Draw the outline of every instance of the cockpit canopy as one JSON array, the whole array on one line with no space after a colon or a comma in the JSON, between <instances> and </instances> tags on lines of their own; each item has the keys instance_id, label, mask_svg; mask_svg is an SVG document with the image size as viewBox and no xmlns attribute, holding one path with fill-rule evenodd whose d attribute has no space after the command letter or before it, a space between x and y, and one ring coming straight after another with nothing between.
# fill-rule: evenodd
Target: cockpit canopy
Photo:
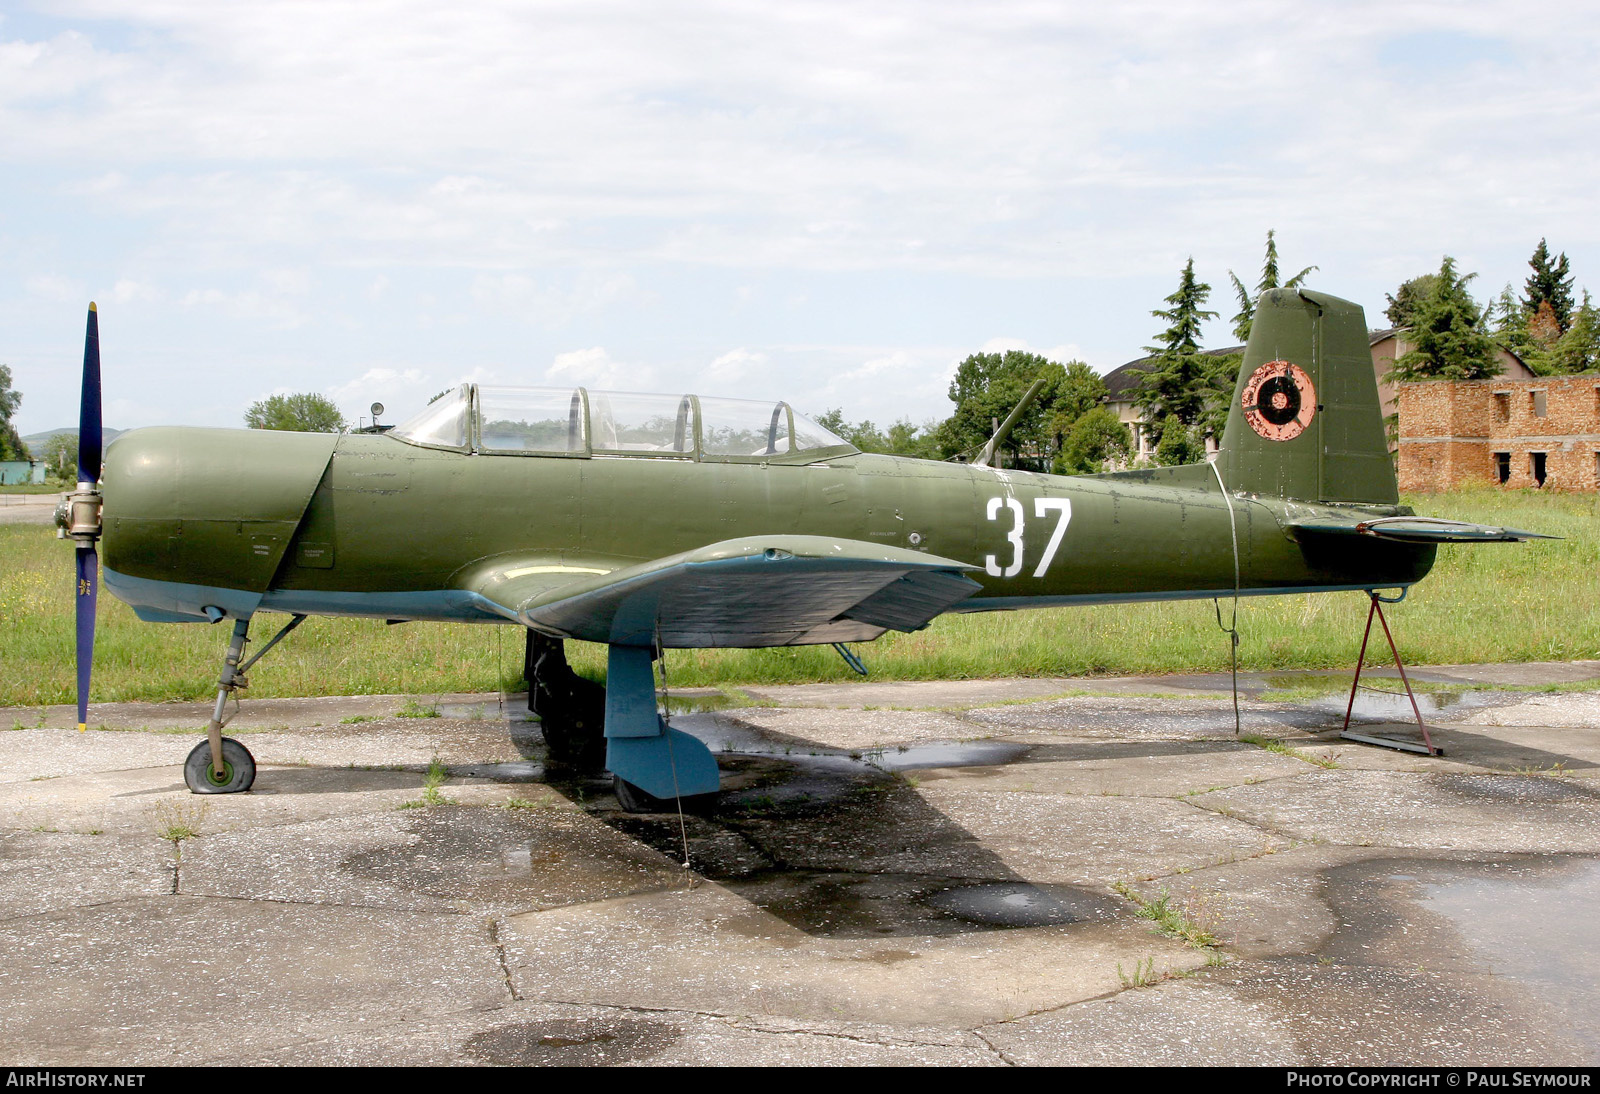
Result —
<instances>
[{"instance_id":1,"label":"cockpit canopy","mask_svg":"<svg viewBox=\"0 0 1600 1094\"><path fill-rule=\"evenodd\" d=\"M411 444L479 453L569 456L626 455L733 461L806 461L854 453L856 448L784 403L681 395L590 391L584 388L505 387L465 384L436 398L422 411L388 433Z\"/></svg>"}]
</instances>

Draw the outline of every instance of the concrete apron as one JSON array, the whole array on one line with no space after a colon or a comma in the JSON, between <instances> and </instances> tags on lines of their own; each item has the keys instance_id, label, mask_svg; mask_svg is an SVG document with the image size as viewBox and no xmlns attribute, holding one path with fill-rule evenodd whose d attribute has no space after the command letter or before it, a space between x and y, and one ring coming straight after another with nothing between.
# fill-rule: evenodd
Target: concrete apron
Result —
<instances>
[{"instance_id":1,"label":"concrete apron","mask_svg":"<svg viewBox=\"0 0 1600 1094\"><path fill-rule=\"evenodd\" d=\"M621 814L602 780L548 781L538 727L497 696L446 696L438 718L397 717L407 697L246 701L234 728L261 764L251 794L197 798L185 792L178 764L197 739L206 704L96 706L82 735L69 708L0 711L0 1059L8 1064L311 1063L593 1064L598 1063L1595 1063L1600 1060L1600 935L1590 917L1600 886L1600 694L1490 691L1433 703L1439 759L1340 742L1343 698L1243 705L1244 731L1290 751L1235 741L1232 706L1212 676L1133 681L1002 681L756 690L764 706L679 713L671 721L717 753L725 796L712 818ZM1452 666L1431 682L1508 681L1506 667ZM1591 678L1589 666L1547 666L1522 675Z\"/></svg>"}]
</instances>

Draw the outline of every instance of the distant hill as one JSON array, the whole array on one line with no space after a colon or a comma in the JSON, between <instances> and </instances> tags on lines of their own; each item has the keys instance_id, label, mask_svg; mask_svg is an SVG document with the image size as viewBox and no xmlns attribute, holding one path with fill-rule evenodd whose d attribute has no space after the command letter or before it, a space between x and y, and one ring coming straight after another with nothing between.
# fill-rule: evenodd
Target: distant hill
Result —
<instances>
[{"instance_id":1,"label":"distant hill","mask_svg":"<svg viewBox=\"0 0 1600 1094\"><path fill-rule=\"evenodd\" d=\"M68 434L76 437L79 431L77 427L63 427L23 436L21 439L37 457L41 454L43 444L52 437L59 434ZM119 435L127 431L103 427L103 443L108 444Z\"/></svg>"}]
</instances>

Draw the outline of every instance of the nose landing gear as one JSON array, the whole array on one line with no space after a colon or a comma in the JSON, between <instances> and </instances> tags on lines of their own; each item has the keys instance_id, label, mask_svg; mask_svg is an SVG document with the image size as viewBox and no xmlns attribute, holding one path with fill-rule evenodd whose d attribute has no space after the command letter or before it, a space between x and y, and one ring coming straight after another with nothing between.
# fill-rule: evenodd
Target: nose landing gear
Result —
<instances>
[{"instance_id":1,"label":"nose landing gear","mask_svg":"<svg viewBox=\"0 0 1600 1094\"><path fill-rule=\"evenodd\" d=\"M297 613L264 647L241 665L249 627L249 618L236 620L221 676L213 714L207 728L207 739L196 746L187 757L184 767L185 783L193 794L237 793L250 790L255 777L255 761L249 750L236 739L222 736L221 731L228 719L223 716L228 695L249 686L245 672L307 617Z\"/></svg>"}]
</instances>

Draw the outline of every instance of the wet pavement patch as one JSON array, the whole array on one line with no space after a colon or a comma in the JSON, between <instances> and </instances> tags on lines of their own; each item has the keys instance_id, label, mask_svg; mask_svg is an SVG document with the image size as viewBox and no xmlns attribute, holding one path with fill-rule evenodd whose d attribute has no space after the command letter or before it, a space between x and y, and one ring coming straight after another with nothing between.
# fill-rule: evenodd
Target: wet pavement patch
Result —
<instances>
[{"instance_id":1,"label":"wet pavement patch","mask_svg":"<svg viewBox=\"0 0 1600 1094\"><path fill-rule=\"evenodd\" d=\"M729 890L812 936L838 938L869 938L891 936L943 937L997 929L1052 927L1116 919L1125 907L1110 897L1070 885L1035 885L1022 880L965 882L944 876L836 871L786 871L728 884Z\"/></svg>"},{"instance_id":2,"label":"wet pavement patch","mask_svg":"<svg viewBox=\"0 0 1600 1094\"><path fill-rule=\"evenodd\" d=\"M1557 804L1577 802L1593 803L1600 802L1600 791L1562 778L1533 775L1447 775L1437 777L1438 785L1468 802L1519 804Z\"/></svg>"},{"instance_id":3,"label":"wet pavement patch","mask_svg":"<svg viewBox=\"0 0 1600 1094\"><path fill-rule=\"evenodd\" d=\"M654 1056L678 1040L681 1032L666 1023L633 1017L609 1016L594 1018L559 1019L511 1024L480 1032L467 1040L464 1047L467 1054L489 1063L504 1066L598 1066L634 1063Z\"/></svg>"},{"instance_id":4,"label":"wet pavement patch","mask_svg":"<svg viewBox=\"0 0 1600 1094\"><path fill-rule=\"evenodd\" d=\"M871 750L859 753L862 759L873 766L890 771L975 766L992 766L1016 762L1030 751L1029 746L1006 741L978 740L974 741L938 741Z\"/></svg>"},{"instance_id":5,"label":"wet pavement patch","mask_svg":"<svg viewBox=\"0 0 1600 1094\"><path fill-rule=\"evenodd\" d=\"M1486 866L1459 872L1435 866L1420 879L1422 906L1452 922L1474 956L1497 976L1514 982L1561 1015L1561 1027L1596 1053L1600 1053L1600 922L1591 912L1600 902L1600 861L1580 858L1533 864L1518 862Z\"/></svg>"},{"instance_id":6,"label":"wet pavement patch","mask_svg":"<svg viewBox=\"0 0 1600 1094\"><path fill-rule=\"evenodd\" d=\"M1035 885L1020 881L952 887L928 897L927 904L966 921L985 926L1016 928L1052 926L1115 918L1120 910L1117 903L1106 897L1077 887L1062 885Z\"/></svg>"}]
</instances>

